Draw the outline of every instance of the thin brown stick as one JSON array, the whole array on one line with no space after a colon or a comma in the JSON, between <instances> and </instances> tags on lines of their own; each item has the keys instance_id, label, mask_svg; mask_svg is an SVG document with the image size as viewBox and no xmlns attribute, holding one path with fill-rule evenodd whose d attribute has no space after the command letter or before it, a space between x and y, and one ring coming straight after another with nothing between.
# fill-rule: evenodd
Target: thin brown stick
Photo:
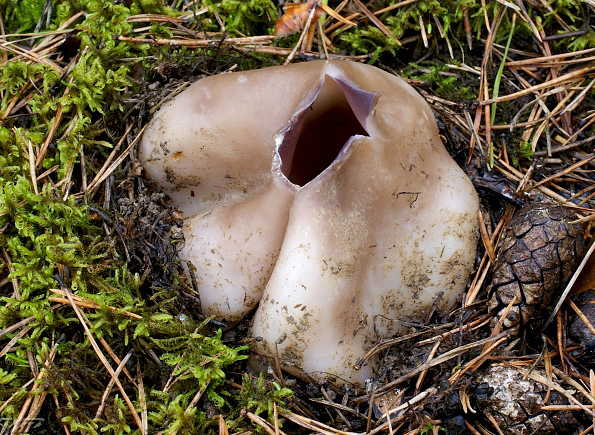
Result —
<instances>
[{"instance_id":1,"label":"thin brown stick","mask_svg":"<svg viewBox=\"0 0 595 435\"><path fill-rule=\"evenodd\" d=\"M484 413L487 418L492 425L493 428L497 431L498 435L505 435L498 423L491 413L484 411Z\"/></svg>"},{"instance_id":2,"label":"thin brown stick","mask_svg":"<svg viewBox=\"0 0 595 435\"><path fill-rule=\"evenodd\" d=\"M34 420L41 410L42 405L47 395L47 389L44 389L40 394L34 394L34 392L38 387L34 384L31 391L30 391L12 428L11 435L15 435L27 432ZM58 343L55 343L46 358L44 366L49 365L55 358L57 351ZM35 379L38 382L48 377L49 373L45 366L38 374Z\"/></svg>"},{"instance_id":3,"label":"thin brown stick","mask_svg":"<svg viewBox=\"0 0 595 435\"><path fill-rule=\"evenodd\" d=\"M528 377L562 394L570 401L581 407L582 410L592 417L595 417L595 413L592 409L581 403L570 393L556 383L541 375L534 371L530 372L525 370L519 369L520 372L524 374L528 374ZM592 397L582 386L559 370L554 367L554 372L566 382L570 383L573 387L578 389L583 395L587 399L593 404L594 400Z\"/></svg>"},{"instance_id":4,"label":"thin brown stick","mask_svg":"<svg viewBox=\"0 0 595 435\"><path fill-rule=\"evenodd\" d=\"M592 88L595 83L595 79L594 79L590 81L588 85L584 87L584 88L574 100L563 109L560 113L560 115L563 115L572 111L581 103Z\"/></svg>"},{"instance_id":5,"label":"thin brown stick","mask_svg":"<svg viewBox=\"0 0 595 435\"><path fill-rule=\"evenodd\" d=\"M432 360L438 349L441 344L441 340L440 339L435 342L435 343L427 357L426 361L428 361ZM418 379L416 383L416 391L420 391L419 390L424 380L427 373L427 370L423 370L419 375Z\"/></svg>"},{"instance_id":6,"label":"thin brown stick","mask_svg":"<svg viewBox=\"0 0 595 435\"><path fill-rule=\"evenodd\" d=\"M595 67L588 67L577 70L571 72L554 79L549 80L539 84L531 86L523 90L506 95L500 96L496 98L480 101L479 103L481 106L496 103L513 100L518 98L546 88L551 87L572 81L575 81L579 78L583 78L588 74L595 71Z\"/></svg>"},{"instance_id":7,"label":"thin brown stick","mask_svg":"<svg viewBox=\"0 0 595 435\"><path fill-rule=\"evenodd\" d=\"M191 408L195 407L202 396L206 390L210 382L210 380L208 380L204 386L204 387L200 388L198 392L195 395L187 407L185 411L186 413L190 411ZM172 431L171 435L177 435L180 429L180 427L179 427Z\"/></svg>"},{"instance_id":8,"label":"thin brown stick","mask_svg":"<svg viewBox=\"0 0 595 435\"><path fill-rule=\"evenodd\" d=\"M509 337L503 337L493 342L486 342L480 355L470 361L463 367L452 375L448 381L452 384L460 379L468 371L475 371L490 355L497 347L505 341ZM501 315L498 321L492 330L491 337L499 335L504 321L507 317L514 304L518 302L516 298L511 300Z\"/></svg>"},{"instance_id":9,"label":"thin brown stick","mask_svg":"<svg viewBox=\"0 0 595 435\"><path fill-rule=\"evenodd\" d=\"M442 341L448 337L468 331L472 331L480 328L490 322L491 318L494 317L490 314L487 314L471 322L466 322L461 328L461 326L428 339L422 340L416 344L418 347L433 343L437 341Z\"/></svg>"},{"instance_id":10,"label":"thin brown stick","mask_svg":"<svg viewBox=\"0 0 595 435\"><path fill-rule=\"evenodd\" d=\"M76 304L81 307L95 309L101 309L101 305L94 301L86 299L83 299L77 296L73 295L75 299ZM137 314L130 312L121 310L115 307L105 306L106 308L110 310L139 320L143 318L143 317ZM48 300L59 303L68 304L70 299L64 298L49 297ZM63 291L59 289L50 289L51 292L58 294L65 295Z\"/></svg>"},{"instance_id":11,"label":"thin brown stick","mask_svg":"<svg viewBox=\"0 0 595 435\"><path fill-rule=\"evenodd\" d=\"M139 403L141 410L141 416L142 426L141 433L147 434L149 433L148 420L148 412L145 392L143 379L141 370L140 366L140 362L137 361L136 370L137 368L137 382L139 394Z\"/></svg>"},{"instance_id":12,"label":"thin brown stick","mask_svg":"<svg viewBox=\"0 0 595 435\"><path fill-rule=\"evenodd\" d=\"M62 288L70 302L81 324L90 343L98 357L116 384L136 423L140 430L142 427L142 422L135 409L134 405L128 396L123 386L115 374L115 372L99 347L86 322L86 317L76 304L70 291L65 287Z\"/></svg>"},{"instance_id":13,"label":"thin brown stick","mask_svg":"<svg viewBox=\"0 0 595 435\"><path fill-rule=\"evenodd\" d=\"M533 185L534 188L554 180L573 171L578 168L590 162L595 158L595 154L591 154L591 155L580 161L572 165L553 175L544 179Z\"/></svg>"},{"instance_id":14,"label":"thin brown stick","mask_svg":"<svg viewBox=\"0 0 595 435\"><path fill-rule=\"evenodd\" d=\"M386 12L405 6L409 4L417 2L419 0L405 0L390 6L384 8L377 11L373 12L374 15L380 15Z\"/></svg>"},{"instance_id":15,"label":"thin brown stick","mask_svg":"<svg viewBox=\"0 0 595 435\"><path fill-rule=\"evenodd\" d=\"M255 423L260 427L266 431L269 435L277 435L274 429L270 424L260 417L248 411L243 410L242 414L246 415L249 419Z\"/></svg>"},{"instance_id":16,"label":"thin brown stick","mask_svg":"<svg viewBox=\"0 0 595 435\"><path fill-rule=\"evenodd\" d=\"M57 394L53 393L52 395L56 409L60 409L60 403L59 403ZM63 422L62 425L62 427L66 435L71 435L71 433L69 427L67 423Z\"/></svg>"},{"instance_id":17,"label":"thin brown stick","mask_svg":"<svg viewBox=\"0 0 595 435\"><path fill-rule=\"evenodd\" d=\"M0 358L4 357L13 347L17 342L20 339L32 329L32 326L27 326L17 333L4 347L0 352Z\"/></svg>"},{"instance_id":18,"label":"thin brown stick","mask_svg":"<svg viewBox=\"0 0 595 435\"><path fill-rule=\"evenodd\" d=\"M471 305L475 300L487 275L492 262L489 258L487 251L483 256L479 267L474 279L471 284L465 300L465 307ZM514 207L508 206L504 214L498 223L490 239L492 246L497 246L502 230L508 223L514 210Z\"/></svg>"},{"instance_id":19,"label":"thin brown stick","mask_svg":"<svg viewBox=\"0 0 595 435\"><path fill-rule=\"evenodd\" d=\"M373 435L379 432L385 431L388 426L389 430L391 427L405 416L405 413L401 413L395 418L390 417L400 411L404 410L408 408L412 408L419 403L428 397L435 394L438 390L434 387L432 387L427 390L417 395L411 399L393 409L385 411L385 417L387 421L370 432L366 435Z\"/></svg>"},{"instance_id":20,"label":"thin brown stick","mask_svg":"<svg viewBox=\"0 0 595 435\"><path fill-rule=\"evenodd\" d=\"M4 257L5 263L8 273L12 275L14 271L10 257L4 246L0 246L0 248ZM19 288L18 280L13 276L11 279L11 281L13 288L12 298L19 300L21 299Z\"/></svg>"},{"instance_id":21,"label":"thin brown stick","mask_svg":"<svg viewBox=\"0 0 595 435\"><path fill-rule=\"evenodd\" d=\"M16 390L7 400L3 401L1 405L0 406L0 412L2 412L16 397L21 395L23 390L29 387L32 383L36 381L37 378L35 377L26 382L21 388Z\"/></svg>"},{"instance_id":22,"label":"thin brown stick","mask_svg":"<svg viewBox=\"0 0 595 435\"><path fill-rule=\"evenodd\" d=\"M504 174L512 180L521 181L524 175L516 169L505 162L497 158L499 164L505 167L503 168L497 164L494 169L496 169ZM544 186L538 186L537 189L547 196L562 204L569 202L564 196L560 195Z\"/></svg>"},{"instance_id":23,"label":"thin brown stick","mask_svg":"<svg viewBox=\"0 0 595 435\"><path fill-rule=\"evenodd\" d=\"M387 36L391 38L397 38L377 17L359 0L354 0L355 3L361 11L365 14L367 18ZM397 39L397 44L401 46L401 44Z\"/></svg>"},{"instance_id":24,"label":"thin brown stick","mask_svg":"<svg viewBox=\"0 0 595 435\"><path fill-rule=\"evenodd\" d=\"M220 44L225 45L258 45L271 43L276 38L271 35L264 35L262 36L233 38L215 39L209 39L205 40L201 39L162 39L140 38L117 36L114 39L125 42L144 44L177 46L191 48L202 48Z\"/></svg>"},{"instance_id":25,"label":"thin brown stick","mask_svg":"<svg viewBox=\"0 0 595 435\"><path fill-rule=\"evenodd\" d=\"M584 140L579 141L571 143L577 136L595 122L595 113L588 116L583 120L589 120L580 129L576 131L559 146L553 149L552 148L552 153L563 151L567 149L573 148L592 141L595 140L595 136L591 136L591 137ZM538 151L533 155L545 155L545 152Z\"/></svg>"},{"instance_id":26,"label":"thin brown stick","mask_svg":"<svg viewBox=\"0 0 595 435\"><path fill-rule=\"evenodd\" d=\"M0 49L5 50L12 53L18 55L10 59L12 61L16 61L22 58L26 59L30 62L44 64L48 66L57 71L58 75L62 75L64 72L63 68L62 68L55 63L44 57L12 44L14 42L6 42L1 44L0 45Z\"/></svg>"},{"instance_id":27,"label":"thin brown stick","mask_svg":"<svg viewBox=\"0 0 595 435\"><path fill-rule=\"evenodd\" d=\"M404 335L404 336L387 339L381 341L375 345L372 349L368 350L362 359L357 362L354 369L358 370L362 367L366 360L368 359L373 355L395 344L427 334L431 332L437 331L442 329L454 327L455 323L451 322L451 323L440 325L432 329L433 330L420 331Z\"/></svg>"},{"instance_id":28,"label":"thin brown stick","mask_svg":"<svg viewBox=\"0 0 595 435\"><path fill-rule=\"evenodd\" d=\"M133 141L119 157L115 160L113 164L109 166L99 178L91 183L84 192L85 196L89 196L121 163L128 155L134 146L135 146L142 136L142 134L146 128L148 124L146 124L140 131Z\"/></svg>"},{"instance_id":29,"label":"thin brown stick","mask_svg":"<svg viewBox=\"0 0 595 435\"><path fill-rule=\"evenodd\" d=\"M25 325L33 320L35 320L35 316L31 316L29 317L24 319L6 328L0 332L0 337L2 337L7 334L12 332L20 327Z\"/></svg>"},{"instance_id":30,"label":"thin brown stick","mask_svg":"<svg viewBox=\"0 0 595 435\"><path fill-rule=\"evenodd\" d=\"M585 315L582 311L575 303L572 299L569 299L569 303L571 307L575 312L577 315L589 330L591 334L595 335L595 328L590 321Z\"/></svg>"},{"instance_id":31,"label":"thin brown stick","mask_svg":"<svg viewBox=\"0 0 595 435\"><path fill-rule=\"evenodd\" d=\"M41 166L41 162L42 163L50 143L51 143L56 132L61 122L63 114L63 105L59 103L54 120L46 138L38 154L37 159L35 163L37 167ZM62 95L65 96L70 92L70 88L67 87Z\"/></svg>"},{"instance_id":32,"label":"thin brown stick","mask_svg":"<svg viewBox=\"0 0 595 435\"><path fill-rule=\"evenodd\" d=\"M95 415L95 419L99 418L103 412L104 409L107 402L108 397L112 390L116 379L119 375L132 355L134 350L130 350L126 355L118 366L115 371L115 379L113 376L110 380L107 386L104 391L101 402L97 410ZM142 434L142 428L141 431Z\"/></svg>"},{"instance_id":33,"label":"thin brown stick","mask_svg":"<svg viewBox=\"0 0 595 435\"><path fill-rule=\"evenodd\" d=\"M28 152L29 163L31 180L34 192L37 195L39 195L39 189L38 191L37 181L35 161L35 156L32 145L30 140L26 140Z\"/></svg>"},{"instance_id":34,"label":"thin brown stick","mask_svg":"<svg viewBox=\"0 0 595 435\"><path fill-rule=\"evenodd\" d=\"M564 335L562 319L561 312L557 312L556 315L556 340L557 348L560 358L560 362L564 372L567 373L568 368L567 367L566 357L567 353L564 348Z\"/></svg>"},{"instance_id":35,"label":"thin brown stick","mask_svg":"<svg viewBox=\"0 0 595 435\"><path fill-rule=\"evenodd\" d=\"M329 400L314 399L310 399L310 401L341 410L342 411L348 412L357 416L360 418L366 419L368 417L356 410L344 405L333 402Z\"/></svg>"},{"instance_id":36,"label":"thin brown stick","mask_svg":"<svg viewBox=\"0 0 595 435\"><path fill-rule=\"evenodd\" d=\"M449 380L451 384L460 379L465 373L469 371L473 372L477 370L490 356L493 351L494 351L503 343L509 338L507 337L503 337L491 344L486 350L482 351L481 355L468 362L464 368L456 372Z\"/></svg>"},{"instance_id":37,"label":"thin brown stick","mask_svg":"<svg viewBox=\"0 0 595 435\"><path fill-rule=\"evenodd\" d=\"M572 52L568 52L554 55L538 57L527 59L518 60L506 62L504 66L511 67L525 66L532 65L536 65L540 63L553 61L555 60L564 59L568 57L577 57L582 55L591 53L595 52L595 48L591 48Z\"/></svg>"},{"instance_id":38,"label":"thin brown stick","mask_svg":"<svg viewBox=\"0 0 595 435\"><path fill-rule=\"evenodd\" d=\"M219 435L229 435L229 432L222 414L219 414Z\"/></svg>"},{"instance_id":39,"label":"thin brown stick","mask_svg":"<svg viewBox=\"0 0 595 435\"><path fill-rule=\"evenodd\" d=\"M336 412L339 417L348 428L351 428L352 426L348 419L346 418L339 408L335 407ZM321 392L323 396L328 402L329 404L336 405L332 400L328 393L324 387L321 387Z\"/></svg>"},{"instance_id":40,"label":"thin brown stick","mask_svg":"<svg viewBox=\"0 0 595 435\"><path fill-rule=\"evenodd\" d=\"M334 428L312 419L296 414L292 412L282 413L281 415L291 421L301 426L319 433L326 435L362 435L357 433L351 432L342 431Z\"/></svg>"},{"instance_id":41,"label":"thin brown stick","mask_svg":"<svg viewBox=\"0 0 595 435\"><path fill-rule=\"evenodd\" d=\"M563 99L560 96L559 101L555 108L550 111L547 115L544 120L538 128L534 135L532 140L531 147L532 151L535 151L537 144L540 139L542 133L545 129L547 135L550 124L554 120L554 116L559 113L562 120L563 119L562 115L560 111L564 106L567 101L574 95L574 90L567 95ZM551 156L551 140L549 134L547 137L547 142L548 156ZM556 93L556 97L559 97L561 93L561 92Z\"/></svg>"},{"instance_id":42,"label":"thin brown stick","mask_svg":"<svg viewBox=\"0 0 595 435\"><path fill-rule=\"evenodd\" d=\"M474 435L483 435L478 431L466 420L463 421L465 421L465 425L470 432Z\"/></svg>"},{"instance_id":43,"label":"thin brown stick","mask_svg":"<svg viewBox=\"0 0 595 435\"><path fill-rule=\"evenodd\" d=\"M578 405L542 405L540 409L546 411L578 411L582 410L582 407Z\"/></svg>"},{"instance_id":44,"label":"thin brown stick","mask_svg":"<svg viewBox=\"0 0 595 435\"><path fill-rule=\"evenodd\" d=\"M92 186L98 184L100 178L108 169L110 164L120 149L120 148L132 130L133 124L130 124L126 129L126 130L116 145L103 164L101 168L97 173L89 185L85 190L89 189Z\"/></svg>"},{"instance_id":45,"label":"thin brown stick","mask_svg":"<svg viewBox=\"0 0 595 435\"><path fill-rule=\"evenodd\" d=\"M486 227L482 212L478 210L478 218L480 225L480 232L483 243L487 253L492 263L496 261L496 255Z\"/></svg>"}]
</instances>

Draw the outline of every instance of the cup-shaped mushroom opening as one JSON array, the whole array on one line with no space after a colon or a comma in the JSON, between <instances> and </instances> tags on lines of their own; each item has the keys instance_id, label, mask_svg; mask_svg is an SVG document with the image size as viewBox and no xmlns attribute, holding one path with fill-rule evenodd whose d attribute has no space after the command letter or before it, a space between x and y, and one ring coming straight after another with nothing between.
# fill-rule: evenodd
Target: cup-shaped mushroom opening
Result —
<instances>
[{"instance_id":1,"label":"cup-shaped mushroom opening","mask_svg":"<svg viewBox=\"0 0 595 435\"><path fill-rule=\"evenodd\" d=\"M303 186L315 178L346 152L344 148L349 146L354 136L369 136L365 126L376 100L376 93L360 89L340 79L325 75L323 83L311 102L305 105L280 132L277 136L279 140L278 152L282 174L293 184Z\"/></svg>"}]
</instances>

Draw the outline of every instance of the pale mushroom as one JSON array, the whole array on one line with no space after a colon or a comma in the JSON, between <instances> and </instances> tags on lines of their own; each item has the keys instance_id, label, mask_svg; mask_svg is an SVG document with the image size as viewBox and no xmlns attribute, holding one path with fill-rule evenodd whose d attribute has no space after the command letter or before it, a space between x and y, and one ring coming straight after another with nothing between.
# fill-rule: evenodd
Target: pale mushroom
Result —
<instances>
[{"instance_id":1,"label":"pale mushroom","mask_svg":"<svg viewBox=\"0 0 595 435\"><path fill-rule=\"evenodd\" d=\"M422 97L398 77L367 65L344 61L319 61L216 76L198 81L160 111L145 132L139 152L148 176L158 182L187 217L183 231L187 242L180 257L193 263L204 313L232 322L241 319L262 300L253 320L254 351L270 360L276 350L283 367L296 375L319 379L330 375L359 386L374 373L374 358L359 371L353 368L371 345L380 339L407 330L406 321L424 322L433 307L441 311L451 308L464 289L474 261L477 233L478 198L469 180L446 151L440 139L432 111Z\"/></svg>"}]
</instances>

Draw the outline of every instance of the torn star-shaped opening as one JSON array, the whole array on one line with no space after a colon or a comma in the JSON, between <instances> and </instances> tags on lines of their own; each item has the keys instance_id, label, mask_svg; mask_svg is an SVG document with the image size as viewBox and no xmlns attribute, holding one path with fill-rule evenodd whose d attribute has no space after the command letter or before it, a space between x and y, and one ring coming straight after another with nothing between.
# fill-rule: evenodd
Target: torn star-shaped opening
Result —
<instances>
[{"instance_id":1,"label":"torn star-shaped opening","mask_svg":"<svg viewBox=\"0 0 595 435\"><path fill-rule=\"evenodd\" d=\"M312 101L299 111L277 136L281 140L278 149L278 154L281 160L281 171L290 182L296 185L303 186L314 179L346 152L355 136L369 136L365 125L379 94L361 89L338 78L325 75L324 80Z\"/></svg>"}]
</instances>

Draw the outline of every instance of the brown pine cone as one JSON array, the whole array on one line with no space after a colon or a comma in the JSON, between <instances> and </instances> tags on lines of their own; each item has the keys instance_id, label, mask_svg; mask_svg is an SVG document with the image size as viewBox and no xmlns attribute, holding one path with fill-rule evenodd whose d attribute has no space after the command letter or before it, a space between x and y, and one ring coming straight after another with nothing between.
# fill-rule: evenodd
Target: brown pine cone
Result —
<instances>
[{"instance_id":1,"label":"brown pine cone","mask_svg":"<svg viewBox=\"0 0 595 435\"><path fill-rule=\"evenodd\" d=\"M495 263L492 281L488 289L490 311L496 311L498 318L512 299L517 299L504 322L505 327L528 326L536 327L540 325L544 316L539 316L542 309L550 304L563 290L576 269L586 250L583 225L567 223L577 218L575 213L561 206L547 203L536 203L524 206L513 217L505 234Z\"/></svg>"}]
</instances>

